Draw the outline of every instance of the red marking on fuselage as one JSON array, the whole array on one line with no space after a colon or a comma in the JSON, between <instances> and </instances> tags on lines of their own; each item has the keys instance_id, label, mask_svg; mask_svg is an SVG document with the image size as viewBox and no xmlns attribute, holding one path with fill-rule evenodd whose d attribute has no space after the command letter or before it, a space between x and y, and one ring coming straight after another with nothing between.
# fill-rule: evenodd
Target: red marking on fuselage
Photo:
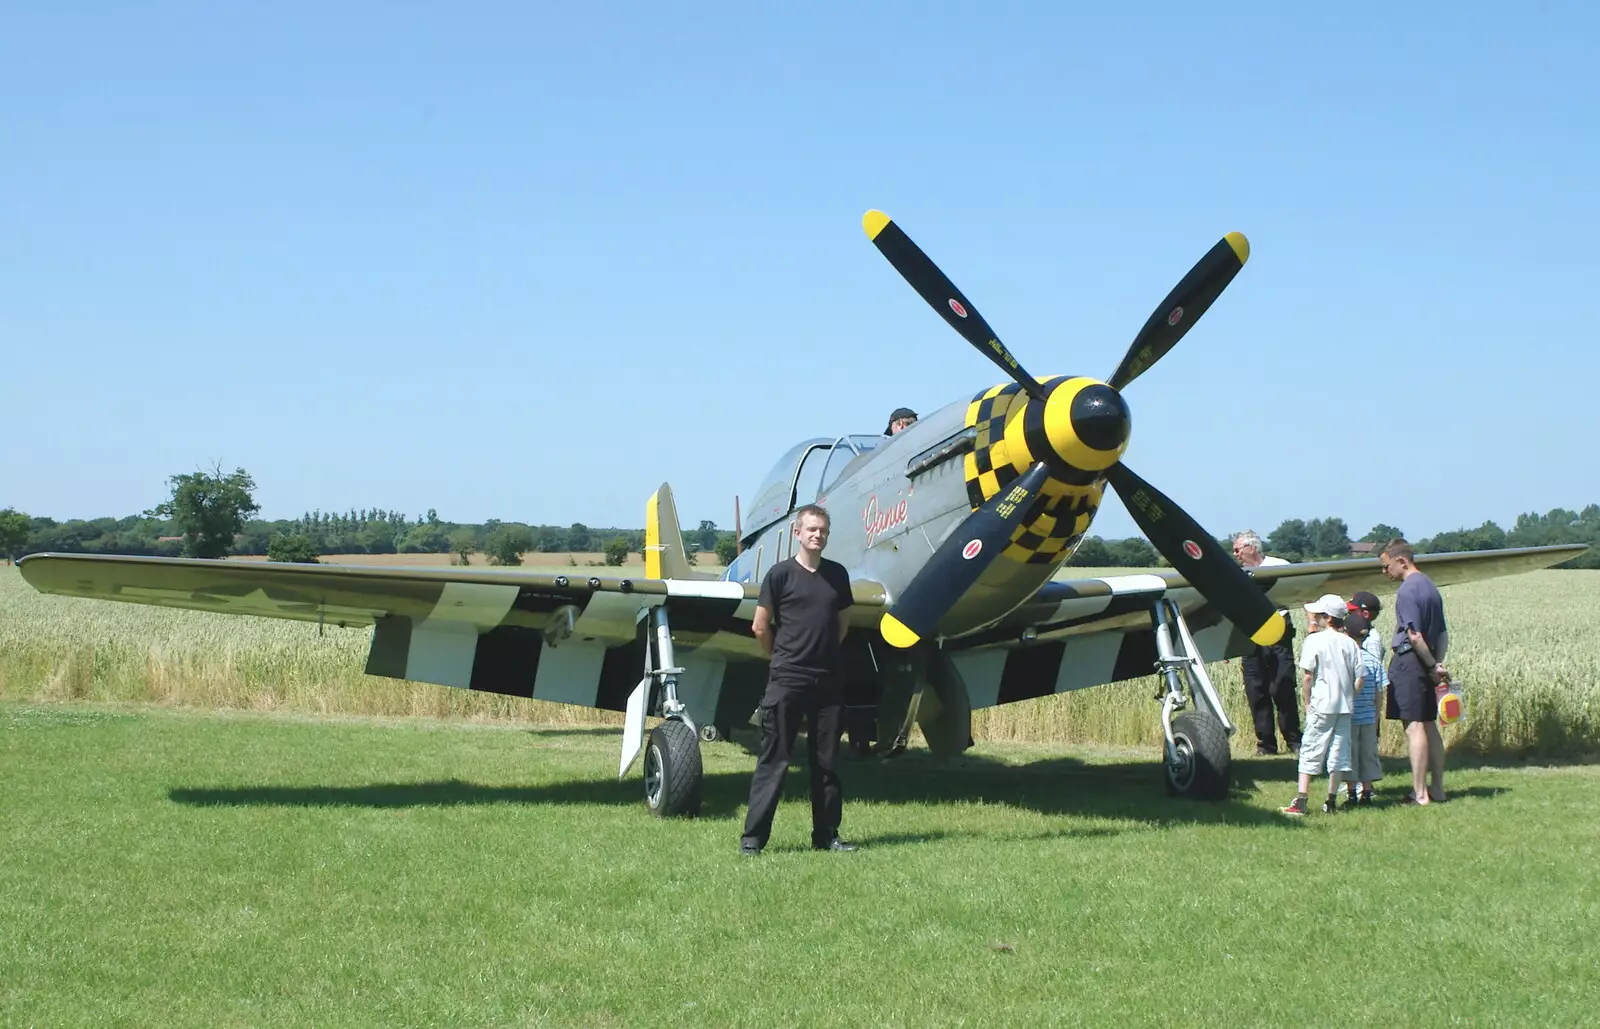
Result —
<instances>
[{"instance_id":1,"label":"red marking on fuselage","mask_svg":"<svg viewBox=\"0 0 1600 1029\"><path fill-rule=\"evenodd\" d=\"M894 505L880 508L878 497L874 493L869 499L863 511L862 515L866 546L871 547L880 536L889 529L904 524L907 518L908 504L907 499L901 499Z\"/></svg>"}]
</instances>

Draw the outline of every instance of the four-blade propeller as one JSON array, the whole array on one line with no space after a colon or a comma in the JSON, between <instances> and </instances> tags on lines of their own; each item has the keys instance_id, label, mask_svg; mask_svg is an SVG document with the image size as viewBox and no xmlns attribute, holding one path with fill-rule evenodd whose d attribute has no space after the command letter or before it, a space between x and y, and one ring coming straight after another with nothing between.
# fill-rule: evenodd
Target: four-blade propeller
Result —
<instances>
[{"instance_id":1,"label":"four-blade propeller","mask_svg":"<svg viewBox=\"0 0 1600 1029\"><path fill-rule=\"evenodd\" d=\"M1078 390L1083 399L1050 404L1050 392L1023 369L971 303L913 241L884 213L874 210L862 217L866 234L908 283L961 335L1009 374L1027 394L1027 403L1039 406L1043 436L1053 450L969 515L946 538L881 619L881 632L892 646L907 648L934 634L938 625L1007 545L1017 526L1028 520L1050 478L1051 462L1092 471L1072 459L1100 453L1109 464L1096 463L1157 551L1226 618L1260 645L1281 639L1287 625L1274 606L1215 539L1176 504L1120 462L1110 460L1126 443L1126 418L1121 421L1122 438L1096 443L1094 425L1109 423L1103 409L1122 405L1117 392L1169 352L1222 292L1248 259L1249 247L1244 235L1229 232L1187 273L1145 323L1107 383Z\"/></svg>"}]
</instances>

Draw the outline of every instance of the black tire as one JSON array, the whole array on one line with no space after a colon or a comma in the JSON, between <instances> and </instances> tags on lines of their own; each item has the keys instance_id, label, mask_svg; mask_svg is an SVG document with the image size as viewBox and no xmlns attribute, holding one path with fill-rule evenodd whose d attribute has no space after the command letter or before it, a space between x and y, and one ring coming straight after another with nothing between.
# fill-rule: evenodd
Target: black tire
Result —
<instances>
[{"instance_id":1,"label":"black tire","mask_svg":"<svg viewBox=\"0 0 1600 1029\"><path fill-rule=\"evenodd\" d=\"M684 723L675 719L664 722L650 732L645 754L645 796L647 808L656 816L697 816L700 811L703 769L698 740L695 733Z\"/></svg>"},{"instance_id":2,"label":"black tire","mask_svg":"<svg viewBox=\"0 0 1600 1029\"><path fill-rule=\"evenodd\" d=\"M1178 755L1177 764L1163 757L1164 772L1169 795L1204 800L1221 800L1227 796L1231 788L1231 758L1228 737L1219 720L1207 712L1186 712L1173 719L1173 736Z\"/></svg>"}]
</instances>

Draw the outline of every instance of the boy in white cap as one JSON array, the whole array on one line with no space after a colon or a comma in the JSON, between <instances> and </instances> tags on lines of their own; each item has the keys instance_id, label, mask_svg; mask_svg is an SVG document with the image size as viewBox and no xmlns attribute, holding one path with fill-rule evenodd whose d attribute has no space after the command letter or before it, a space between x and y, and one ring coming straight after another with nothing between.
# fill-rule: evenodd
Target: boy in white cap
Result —
<instances>
[{"instance_id":1,"label":"boy in white cap","mask_svg":"<svg viewBox=\"0 0 1600 1029\"><path fill-rule=\"evenodd\" d=\"M1308 811L1308 793L1312 777L1326 770L1330 777L1328 797L1322 808L1325 813L1334 813L1340 779L1351 771L1352 715L1355 695L1364 682L1360 646L1341 631L1347 611L1345 600L1331 593L1304 605L1308 622L1308 635L1298 664L1302 671L1306 720L1299 760L1298 792L1290 805L1279 810L1288 815L1305 815Z\"/></svg>"}]
</instances>

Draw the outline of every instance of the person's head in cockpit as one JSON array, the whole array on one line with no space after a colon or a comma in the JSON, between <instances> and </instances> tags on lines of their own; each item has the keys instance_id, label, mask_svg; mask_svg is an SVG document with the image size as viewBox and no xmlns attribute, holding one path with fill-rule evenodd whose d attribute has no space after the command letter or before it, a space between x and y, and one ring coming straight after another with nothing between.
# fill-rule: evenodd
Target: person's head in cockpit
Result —
<instances>
[{"instance_id":1,"label":"person's head in cockpit","mask_svg":"<svg viewBox=\"0 0 1600 1029\"><path fill-rule=\"evenodd\" d=\"M897 434L915 422L919 416L909 408L901 407L894 410L890 416L889 421L884 434L891 436Z\"/></svg>"}]
</instances>

